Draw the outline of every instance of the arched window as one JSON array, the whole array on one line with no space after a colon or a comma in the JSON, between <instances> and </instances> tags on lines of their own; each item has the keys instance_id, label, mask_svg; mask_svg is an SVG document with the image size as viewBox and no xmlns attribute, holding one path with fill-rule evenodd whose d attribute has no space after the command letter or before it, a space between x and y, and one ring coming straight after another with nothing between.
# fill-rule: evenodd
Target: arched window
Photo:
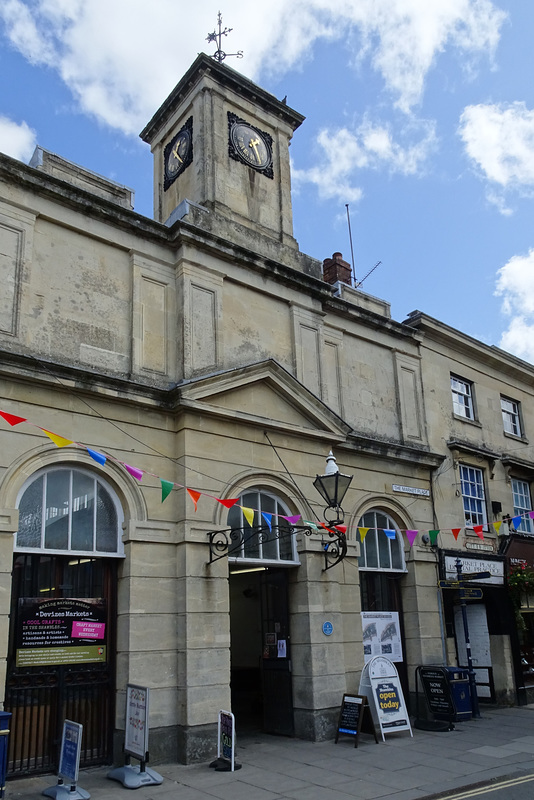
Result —
<instances>
[{"instance_id":1,"label":"arched window","mask_svg":"<svg viewBox=\"0 0 534 800\"><path fill-rule=\"evenodd\" d=\"M405 566L402 540L396 523L387 513L374 509L365 513L357 526L369 529L362 542L359 560L359 568L366 570L395 571L405 571Z\"/></svg>"},{"instance_id":2,"label":"arched window","mask_svg":"<svg viewBox=\"0 0 534 800\"><path fill-rule=\"evenodd\" d=\"M232 530L232 541L228 552L229 562L241 561L293 565L299 564L296 548L294 530L290 523L281 517L292 515L286 505L275 495L267 491L253 488L241 494L238 504L229 509L227 524ZM253 510L254 516L252 526L248 522L240 506Z\"/></svg>"},{"instance_id":3,"label":"arched window","mask_svg":"<svg viewBox=\"0 0 534 800\"><path fill-rule=\"evenodd\" d=\"M101 556L122 555L121 525L122 521L122 510L110 487L99 477L90 471L60 467L37 472L24 486L19 501L19 526L16 536L15 551L54 552L71 552Z\"/></svg>"}]
</instances>

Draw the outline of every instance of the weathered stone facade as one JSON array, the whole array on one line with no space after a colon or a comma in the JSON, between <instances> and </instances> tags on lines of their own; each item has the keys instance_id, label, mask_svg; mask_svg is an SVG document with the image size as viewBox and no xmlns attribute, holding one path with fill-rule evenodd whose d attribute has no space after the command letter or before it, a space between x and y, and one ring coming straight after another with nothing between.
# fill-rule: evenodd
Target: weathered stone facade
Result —
<instances>
[{"instance_id":1,"label":"weathered stone facade","mask_svg":"<svg viewBox=\"0 0 534 800\"><path fill-rule=\"evenodd\" d=\"M9 637L13 535L19 528L17 508L26 483L40 470L62 466L102 475L121 508L122 539L116 586L115 713L116 757L122 744L126 683L151 687L151 759L193 761L213 755L218 709L230 707L232 635L228 558L210 562L208 532L227 527L227 509L216 500L234 498L253 488L271 493L305 521L321 519L322 511L311 484L332 446L341 471L355 476L345 500L348 553L343 563L325 571L323 534L297 535L298 564L286 568L292 669L292 716L296 735L316 739L332 736L343 692L356 692L363 664L358 523L373 508L389 515L399 530L426 531L462 523L463 510L443 467L461 445L446 447L448 439L465 439L464 425L451 419L449 372L464 340L455 331L434 337L426 318L392 321L388 304L341 283L324 282L320 262L301 253L293 239L288 148L291 135L304 118L233 71L201 55L142 134L155 153L155 222L131 211L131 193L41 150L29 167L0 155L0 274L4 291L0 307L0 409L35 424L1 428L0 521L1 528L0 653L12 665ZM412 689L415 666L454 658L450 640L443 635L436 551L419 537L411 548L402 533L406 566L394 573L400 591L406 674ZM515 387L505 391L528 405L530 368L506 355L469 340L464 351L497 398L505 375ZM229 157L228 110L272 138L273 178ZM189 117L193 117L192 161L166 191L163 186L164 150ZM196 510L184 488L172 492L162 504L159 477L202 493ZM499 695L514 691L509 657L497 671ZM84 445L58 448L35 425ZM486 442L490 449L501 447L497 419ZM503 463L499 497L506 509L509 498ZM105 466L96 465L86 447L109 455ZM122 465L131 463L145 473L140 483ZM321 627L326 618L333 623L334 634L326 638ZM451 534L438 543L444 548L458 547ZM421 493L402 494L394 486L407 486ZM485 415L491 411L490 394L483 402Z\"/></svg>"}]
</instances>

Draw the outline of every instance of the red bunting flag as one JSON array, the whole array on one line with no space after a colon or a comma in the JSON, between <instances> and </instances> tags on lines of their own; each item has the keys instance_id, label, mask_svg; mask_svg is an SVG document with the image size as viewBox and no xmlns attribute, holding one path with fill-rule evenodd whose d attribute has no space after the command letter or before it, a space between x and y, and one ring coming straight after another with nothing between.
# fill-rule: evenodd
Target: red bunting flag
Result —
<instances>
[{"instance_id":1,"label":"red bunting flag","mask_svg":"<svg viewBox=\"0 0 534 800\"><path fill-rule=\"evenodd\" d=\"M462 529L460 528L451 529L454 536L455 540L457 540L459 534Z\"/></svg>"},{"instance_id":2,"label":"red bunting flag","mask_svg":"<svg viewBox=\"0 0 534 800\"><path fill-rule=\"evenodd\" d=\"M202 493L191 489L187 488L187 491L193 501L195 510L195 513L197 510L197 505L198 501L201 496Z\"/></svg>"},{"instance_id":3,"label":"red bunting flag","mask_svg":"<svg viewBox=\"0 0 534 800\"><path fill-rule=\"evenodd\" d=\"M232 508L235 504L239 502L239 498L233 499L229 499L225 500L218 498L214 498L220 503L228 509Z\"/></svg>"},{"instance_id":4,"label":"red bunting flag","mask_svg":"<svg viewBox=\"0 0 534 800\"><path fill-rule=\"evenodd\" d=\"M9 425L14 426L22 422L28 421L26 419L21 417L10 414L6 412L0 411L0 416L5 419L5 420Z\"/></svg>"},{"instance_id":5,"label":"red bunting flag","mask_svg":"<svg viewBox=\"0 0 534 800\"><path fill-rule=\"evenodd\" d=\"M347 530L347 526L343 525L337 525L336 524L335 529L344 535L346 535Z\"/></svg>"},{"instance_id":6,"label":"red bunting flag","mask_svg":"<svg viewBox=\"0 0 534 800\"><path fill-rule=\"evenodd\" d=\"M482 534L483 529L483 525L475 525L477 526L473 526L473 531L480 537L478 538L484 539L483 532Z\"/></svg>"}]
</instances>

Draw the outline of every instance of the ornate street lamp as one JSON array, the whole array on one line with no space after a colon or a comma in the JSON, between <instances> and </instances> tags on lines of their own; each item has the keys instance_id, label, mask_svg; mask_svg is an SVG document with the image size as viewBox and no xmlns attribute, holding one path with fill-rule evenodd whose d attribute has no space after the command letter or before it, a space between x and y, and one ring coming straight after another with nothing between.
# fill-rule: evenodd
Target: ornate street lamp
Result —
<instances>
[{"instance_id":1,"label":"ornate street lamp","mask_svg":"<svg viewBox=\"0 0 534 800\"><path fill-rule=\"evenodd\" d=\"M317 475L313 484L327 504L323 514L326 521L329 526L335 526L343 523L344 519L344 513L341 504L353 478L354 477L340 473L333 453L330 451L326 459L327 463L326 470L324 475ZM335 510L335 519L328 519L331 514L327 516L329 509Z\"/></svg>"}]
</instances>

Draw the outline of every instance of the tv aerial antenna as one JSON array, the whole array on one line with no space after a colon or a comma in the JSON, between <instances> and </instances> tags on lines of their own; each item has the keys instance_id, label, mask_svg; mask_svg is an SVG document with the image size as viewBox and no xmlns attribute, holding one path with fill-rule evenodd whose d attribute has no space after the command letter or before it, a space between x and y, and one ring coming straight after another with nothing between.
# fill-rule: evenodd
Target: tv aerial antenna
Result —
<instances>
[{"instance_id":1,"label":"tv aerial antenna","mask_svg":"<svg viewBox=\"0 0 534 800\"><path fill-rule=\"evenodd\" d=\"M352 235L350 218L349 207L349 203L345 204L347 215L348 228L351 252L352 266L352 280L355 288L359 288L362 284L382 262L378 261L366 275L359 281L356 280L355 268L354 255Z\"/></svg>"},{"instance_id":2,"label":"tv aerial antenna","mask_svg":"<svg viewBox=\"0 0 534 800\"><path fill-rule=\"evenodd\" d=\"M234 54L227 54L222 49L222 36L226 36L234 29L230 28L222 28L222 16L220 10L218 13L218 32L215 30L207 35L206 41L210 43L213 42L216 44L217 48L216 52L211 57L220 63L222 63L226 57L232 57L243 58L243 51L239 51Z\"/></svg>"},{"instance_id":3,"label":"tv aerial antenna","mask_svg":"<svg viewBox=\"0 0 534 800\"><path fill-rule=\"evenodd\" d=\"M354 288L359 288L362 284L382 262L378 261L360 281L356 283Z\"/></svg>"}]
</instances>

